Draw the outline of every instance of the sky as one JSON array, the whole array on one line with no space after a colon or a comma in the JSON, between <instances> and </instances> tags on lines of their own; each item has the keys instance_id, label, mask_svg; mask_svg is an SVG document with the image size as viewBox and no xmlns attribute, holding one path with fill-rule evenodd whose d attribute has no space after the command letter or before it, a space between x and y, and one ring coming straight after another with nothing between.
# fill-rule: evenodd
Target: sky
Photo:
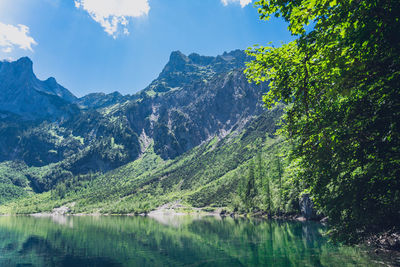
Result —
<instances>
[{"instance_id":1,"label":"sky","mask_svg":"<svg viewBox=\"0 0 400 267\"><path fill-rule=\"evenodd\" d=\"M58 82L79 97L89 93L98 92L108 93L118 91L124 94L132 94L143 89L156 78L168 61L171 52L178 50L187 55L194 52L203 55L214 56L237 49L245 49L256 44L265 45L270 42L277 47L294 39L287 30L287 23L280 19L273 18L269 21L260 21L253 1L249 0L0 0L0 60L15 60L25 55L32 59L34 71L38 78L43 80L54 76Z\"/></svg>"}]
</instances>

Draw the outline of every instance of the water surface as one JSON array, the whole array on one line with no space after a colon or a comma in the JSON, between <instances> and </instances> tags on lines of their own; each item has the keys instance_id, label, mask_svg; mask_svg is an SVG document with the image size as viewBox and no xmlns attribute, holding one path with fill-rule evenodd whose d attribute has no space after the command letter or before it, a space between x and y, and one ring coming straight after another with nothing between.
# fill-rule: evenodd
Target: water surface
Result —
<instances>
[{"instance_id":1,"label":"water surface","mask_svg":"<svg viewBox=\"0 0 400 267\"><path fill-rule=\"evenodd\" d=\"M380 266L378 262L360 249L332 244L321 234L324 230L322 225L315 223L288 222L208 217L184 216L150 218L146 217L102 216L88 216L26 217L0 216L0 266L233 266Z\"/></svg>"}]
</instances>

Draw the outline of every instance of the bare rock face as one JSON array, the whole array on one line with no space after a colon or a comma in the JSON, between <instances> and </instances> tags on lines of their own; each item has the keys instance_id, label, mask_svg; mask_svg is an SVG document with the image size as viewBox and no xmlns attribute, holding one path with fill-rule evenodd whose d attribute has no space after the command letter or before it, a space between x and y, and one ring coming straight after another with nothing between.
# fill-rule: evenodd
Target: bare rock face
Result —
<instances>
[{"instance_id":1,"label":"bare rock face","mask_svg":"<svg viewBox=\"0 0 400 267\"><path fill-rule=\"evenodd\" d=\"M51 77L45 81L39 81L33 72L33 63L29 58L23 57L16 61L12 62L4 61L0 63L0 112L9 112L20 116L20 119L27 120L50 119L69 118L73 114L78 112L77 106L71 103L77 98L72 93L57 83L55 79Z\"/></svg>"},{"instance_id":2,"label":"bare rock face","mask_svg":"<svg viewBox=\"0 0 400 267\"><path fill-rule=\"evenodd\" d=\"M243 70L246 62L252 60L241 50L235 50L228 53L226 52L222 55L216 57L204 56L194 53L187 56L179 51L175 51L171 53L169 61L160 74L144 91L167 92L179 88L183 88L191 85L195 82L203 81L207 81L218 74L227 73L233 70Z\"/></svg>"},{"instance_id":3,"label":"bare rock face","mask_svg":"<svg viewBox=\"0 0 400 267\"><path fill-rule=\"evenodd\" d=\"M124 109L133 130L140 135L143 131L154 140L155 152L165 159L176 157L205 141L215 136L225 136L235 129L241 128L252 118L260 114L263 110L261 96L265 92L263 87L248 83L243 71L246 61L250 60L242 50L236 50L216 57L201 56L197 54L191 54L187 56L178 51L172 52L169 61L157 79L152 82L141 94L143 99L139 102L133 102Z\"/></svg>"},{"instance_id":4,"label":"bare rock face","mask_svg":"<svg viewBox=\"0 0 400 267\"><path fill-rule=\"evenodd\" d=\"M66 206L62 206L58 208L54 208L52 211L52 215L64 215L70 212L72 210L68 207Z\"/></svg>"},{"instance_id":5,"label":"bare rock face","mask_svg":"<svg viewBox=\"0 0 400 267\"><path fill-rule=\"evenodd\" d=\"M319 219L314 208L314 206L311 198L310 198L309 194L303 194L300 199L299 204L301 211L302 216L306 219L309 220Z\"/></svg>"}]
</instances>

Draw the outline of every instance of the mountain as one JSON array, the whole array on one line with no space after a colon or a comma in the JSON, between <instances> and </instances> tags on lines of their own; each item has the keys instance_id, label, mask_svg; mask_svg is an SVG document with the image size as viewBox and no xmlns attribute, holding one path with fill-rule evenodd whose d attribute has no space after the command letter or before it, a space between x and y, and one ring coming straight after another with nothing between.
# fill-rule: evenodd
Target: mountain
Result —
<instances>
[{"instance_id":1,"label":"mountain","mask_svg":"<svg viewBox=\"0 0 400 267\"><path fill-rule=\"evenodd\" d=\"M243 73L246 61L250 60L243 51L236 50L216 57L202 56L195 54L185 55L178 51L172 52L169 60L160 74L148 87L133 95L124 96L116 92L110 94L96 93L79 98L68 98L65 87L55 86L55 81L50 82L53 86L37 87L45 83L34 79L28 68L21 68L9 75L11 81L21 81L24 72L29 74L27 90L57 97L69 105L75 105L80 108L70 116L64 116L54 119L43 118L30 123L21 123L7 117L0 119L0 168L0 185L3 180L4 192L16 192L2 201L12 201L13 197L26 196L30 191L46 196L45 192L59 192L64 186L83 193L77 198L90 199L94 193L97 198L92 202L101 205L96 196L103 195L104 201L125 196L137 198L138 190L154 190L159 187L161 179L164 192L172 192L178 188L188 190L187 201L195 205L193 198L202 199L201 203L208 205L227 195L221 193L221 184L214 184L212 198L209 190L211 185L223 177L228 177L224 183L231 192L237 183L231 174L238 175L245 169L250 159L265 146L271 147L271 151L276 151L275 145L280 142L273 137L277 121L282 113L281 108L266 113L260 100L265 89L262 85L249 84ZM89 181L97 193L84 189ZM20 82L8 83L19 87ZM171 199L164 194L165 199Z\"/></svg>"},{"instance_id":2,"label":"mountain","mask_svg":"<svg viewBox=\"0 0 400 267\"><path fill-rule=\"evenodd\" d=\"M188 56L185 55L179 51L175 51L171 53L169 61L160 74L144 91L149 93L152 92L165 92L188 85L195 80L199 80L203 79L207 80L220 73L225 73L232 70L243 69L246 61L251 59L241 50L235 50L216 57L207 56L203 56L193 53Z\"/></svg>"},{"instance_id":3,"label":"mountain","mask_svg":"<svg viewBox=\"0 0 400 267\"><path fill-rule=\"evenodd\" d=\"M217 136L223 137L233 130L244 126L252 117L261 113L262 109L261 100L262 88L248 83L243 73L244 64L246 57L243 51L235 51L216 57L208 57L192 54L188 57L179 52L172 52L169 61L158 78L142 91L130 98L135 100L127 101L127 98L115 93L111 95L88 95L86 103L90 102L89 106L98 106L97 112L103 115L101 121L94 115L95 121L89 118L84 120L74 119L71 123L65 122L62 126L67 128L88 130L93 125L93 132L98 133L97 126L104 124L111 125L110 121L121 120L130 132L131 142L140 143L142 152L149 142L153 139L155 152L165 159L172 159L207 140ZM114 134L114 142L121 145L125 146ZM154 90L156 86L161 85L165 86L163 90ZM86 135L80 131L79 135ZM129 153L131 161L133 155ZM109 99L116 99L114 102Z\"/></svg>"},{"instance_id":4,"label":"mountain","mask_svg":"<svg viewBox=\"0 0 400 267\"><path fill-rule=\"evenodd\" d=\"M105 107L113 105L118 103L122 103L131 100L137 99L137 97L129 95L123 95L116 91L115 92L107 94L103 93L91 93L80 98L75 100L74 102L84 109L96 109Z\"/></svg>"},{"instance_id":5,"label":"mountain","mask_svg":"<svg viewBox=\"0 0 400 267\"><path fill-rule=\"evenodd\" d=\"M222 137L228 134L233 130L244 126L252 117L261 113L262 107L260 99L262 91L260 87L248 84L241 70L233 70L229 72L219 73L207 79L202 77L184 85L181 89L176 89L154 98L150 99L146 115L142 125L138 125L133 116L138 113L136 105L127 107L128 118L137 132L142 132L154 139L156 152L164 159L173 158L187 151L205 141L217 136Z\"/></svg>"},{"instance_id":6,"label":"mountain","mask_svg":"<svg viewBox=\"0 0 400 267\"><path fill-rule=\"evenodd\" d=\"M49 83L38 81L33 74L31 61L26 58L8 64L10 85L19 88L24 76L27 82L26 90L19 89L21 95L27 92L42 93L46 90L45 96L50 96L66 103L70 107L69 99L82 108L68 117L62 115L58 121L44 120L38 124L21 127L21 123L17 123L3 119L0 123L0 135L7 143L0 143L0 160L22 160L29 165L41 166L65 160L69 161L69 169L75 173L94 171L106 171L127 163L138 158L152 140L155 152L164 159L172 159L216 136L223 137L235 129L242 128L253 117L260 114L262 110L261 100L262 88L248 83L242 72L247 58L243 51L238 50L215 57L209 57L193 54L186 56L179 52L172 52L169 61L158 78L142 91L132 96L123 96L117 92L106 94L97 93L88 95L78 99L71 97L66 89L56 84L54 80ZM168 90L154 91L154 85L164 84ZM42 105L52 111L52 103L46 103ZM39 88L42 84L53 85ZM10 138L10 129L15 130Z\"/></svg>"},{"instance_id":7,"label":"mountain","mask_svg":"<svg viewBox=\"0 0 400 267\"><path fill-rule=\"evenodd\" d=\"M4 61L0 63L0 110L3 114L10 113L18 115L25 120L32 120L48 118L54 119L57 118L66 118L77 112L77 106L71 103L76 100L75 96L65 88L58 84L54 78L50 78L44 81L38 80L33 71L33 63L29 58L23 57L16 61L12 62Z\"/></svg>"}]
</instances>

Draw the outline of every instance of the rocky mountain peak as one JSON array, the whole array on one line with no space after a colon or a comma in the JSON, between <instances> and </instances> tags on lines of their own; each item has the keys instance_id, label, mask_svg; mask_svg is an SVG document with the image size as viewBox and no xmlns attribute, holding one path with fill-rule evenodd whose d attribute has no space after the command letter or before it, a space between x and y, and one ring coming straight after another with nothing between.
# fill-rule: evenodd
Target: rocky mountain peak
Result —
<instances>
[{"instance_id":1,"label":"rocky mountain peak","mask_svg":"<svg viewBox=\"0 0 400 267\"><path fill-rule=\"evenodd\" d=\"M23 66L27 68L32 68L33 64L32 60L28 57L22 57L16 61L15 62L16 66L17 65Z\"/></svg>"},{"instance_id":2,"label":"rocky mountain peak","mask_svg":"<svg viewBox=\"0 0 400 267\"><path fill-rule=\"evenodd\" d=\"M50 77L46 80L44 81L49 85L56 85L57 83L56 79L54 77Z\"/></svg>"},{"instance_id":3,"label":"rocky mountain peak","mask_svg":"<svg viewBox=\"0 0 400 267\"><path fill-rule=\"evenodd\" d=\"M169 62L172 63L187 63L189 62L189 58L180 51L178 50L179 51L175 51L171 52Z\"/></svg>"},{"instance_id":4,"label":"rocky mountain peak","mask_svg":"<svg viewBox=\"0 0 400 267\"><path fill-rule=\"evenodd\" d=\"M6 62L6 65L8 62L9 67L10 67L17 71L21 73L28 73L33 74L33 63L29 57L22 57L16 61Z\"/></svg>"},{"instance_id":5,"label":"rocky mountain peak","mask_svg":"<svg viewBox=\"0 0 400 267\"><path fill-rule=\"evenodd\" d=\"M169 61L157 79L152 82L145 90L147 92L154 91L152 92L161 93L167 92L173 89L185 88L183 87L194 82L203 82L208 80L215 75L222 73L228 72L235 69L243 69L245 66L245 62L250 60L243 50L236 50L229 52L225 52L221 55L215 57L211 56L203 56L196 53L193 53L188 56L179 51L175 51L171 53Z\"/></svg>"},{"instance_id":6,"label":"rocky mountain peak","mask_svg":"<svg viewBox=\"0 0 400 267\"><path fill-rule=\"evenodd\" d=\"M81 108L94 109L101 108L120 103L133 99L133 97L129 95L123 95L117 91L108 94L102 93L91 93L80 98L75 101Z\"/></svg>"},{"instance_id":7,"label":"rocky mountain peak","mask_svg":"<svg viewBox=\"0 0 400 267\"><path fill-rule=\"evenodd\" d=\"M33 72L33 64L29 57L23 57L15 61L3 61L1 65L0 66L0 75L8 76L12 76L27 79L32 78L36 78Z\"/></svg>"},{"instance_id":8,"label":"rocky mountain peak","mask_svg":"<svg viewBox=\"0 0 400 267\"><path fill-rule=\"evenodd\" d=\"M70 91L58 84L54 78L50 78L44 81L38 80L33 71L33 62L27 57L24 57L12 62L3 61L0 67L0 111L13 113L22 116L23 119L32 120L47 118L64 117L71 113L75 112L75 108L68 105L76 99L76 98Z\"/></svg>"},{"instance_id":9,"label":"rocky mountain peak","mask_svg":"<svg viewBox=\"0 0 400 267\"><path fill-rule=\"evenodd\" d=\"M170 72L183 71L188 64L190 64L190 59L180 51L175 51L171 53L169 60L161 74L162 75Z\"/></svg>"},{"instance_id":10,"label":"rocky mountain peak","mask_svg":"<svg viewBox=\"0 0 400 267\"><path fill-rule=\"evenodd\" d=\"M193 53L188 56L188 57L194 64L203 65L209 65L214 59L214 57L210 56L202 56L196 53Z\"/></svg>"},{"instance_id":11,"label":"rocky mountain peak","mask_svg":"<svg viewBox=\"0 0 400 267\"><path fill-rule=\"evenodd\" d=\"M116 91L113 92L109 94L116 97L119 97L123 96L120 92Z\"/></svg>"},{"instance_id":12,"label":"rocky mountain peak","mask_svg":"<svg viewBox=\"0 0 400 267\"><path fill-rule=\"evenodd\" d=\"M54 77L50 77L42 83L44 86L40 89L44 89L44 92L56 95L69 102L73 102L76 101L77 98L68 90L59 84Z\"/></svg>"}]
</instances>

